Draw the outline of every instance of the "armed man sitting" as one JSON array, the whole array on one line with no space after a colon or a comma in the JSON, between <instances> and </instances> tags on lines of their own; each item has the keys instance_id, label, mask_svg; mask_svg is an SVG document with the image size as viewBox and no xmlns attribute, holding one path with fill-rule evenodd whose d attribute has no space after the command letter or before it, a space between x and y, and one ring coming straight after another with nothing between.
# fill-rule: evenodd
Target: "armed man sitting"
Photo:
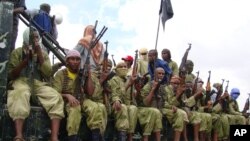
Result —
<instances>
[{"instance_id":1,"label":"armed man sitting","mask_svg":"<svg viewBox=\"0 0 250 141\"><path fill-rule=\"evenodd\" d=\"M11 89L8 90L7 105L8 111L10 116L13 120L15 124L16 136L14 139L16 141L23 141L23 133L24 120L29 116L30 110L30 97L36 96L41 104L48 114L51 120L51 141L58 141L58 132L60 124L60 120L64 117L63 107L64 105L63 100L61 96L57 91L47 85L49 84L43 81L47 78L51 76L52 69L48 54L41 49L40 37L38 32L35 28L31 27L25 30L23 34L23 46L14 50L11 54L9 62L8 70Z\"/></svg>"},{"instance_id":2,"label":"armed man sitting","mask_svg":"<svg viewBox=\"0 0 250 141\"><path fill-rule=\"evenodd\" d=\"M80 70L81 57L78 51L73 49L68 52L66 56L66 68L60 70L56 73L54 77L53 86L57 91L61 93L62 97L65 99L66 107L65 107L67 114L67 123L68 141L76 141L80 138L78 136L78 132L81 123L82 113L86 114L86 118L87 126L91 129L92 135L92 141L98 141L103 138L104 131L106 127L107 119L107 115L105 107L101 102L98 102L101 96L102 89L97 78L94 79L94 75L88 70L91 68L84 68L88 69L87 76L78 75ZM83 78L87 78L83 85Z\"/></svg>"}]
</instances>

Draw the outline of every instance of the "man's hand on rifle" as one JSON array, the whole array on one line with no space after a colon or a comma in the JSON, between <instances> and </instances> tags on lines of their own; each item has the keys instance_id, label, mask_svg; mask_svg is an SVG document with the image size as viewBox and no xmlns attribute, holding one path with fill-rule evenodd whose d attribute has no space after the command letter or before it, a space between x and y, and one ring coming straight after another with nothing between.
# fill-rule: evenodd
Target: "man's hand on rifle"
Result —
<instances>
[{"instance_id":1,"label":"man's hand on rifle","mask_svg":"<svg viewBox=\"0 0 250 141\"><path fill-rule=\"evenodd\" d=\"M175 113L177 112L177 107L176 106L172 106L172 110L174 114Z\"/></svg>"},{"instance_id":2,"label":"man's hand on rifle","mask_svg":"<svg viewBox=\"0 0 250 141\"><path fill-rule=\"evenodd\" d=\"M109 71L102 71L100 76L100 80L99 81L101 85L106 81L109 75Z\"/></svg>"},{"instance_id":3,"label":"man's hand on rifle","mask_svg":"<svg viewBox=\"0 0 250 141\"><path fill-rule=\"evenodd\" d=\"M129 81L126 86L125 88L126 92L134 83L137 78L137 76L136 75L132 75L129 79Z\"/></svg>"},{"instance_id":4,"label":"man's hand on rifle","mask_svg":"<svg viewBox=\"0 0 250 141\"><path fill-rule=\"evenodd\" d=\"M202 97L203 93L203 89L204 88L200 87L196 90L196 94L195 92L194 96L197 100L198 99Z\"/></svg>"},{"instance_id":5,"label":"man's hand on rifle","mask_svg":"<svg viewBox=\"0 0 250 141\"><path fill-rule=\"evenodd\" d=\"M132 86L137 78L137 75L132 75L129 80L128 86Z\"/></svg>"},{"instance_id":6,"label":"man's hand on rifle","mask_svg":"<svg viewBox=\"0 0 250 141\"><path fill-rule=\"evenodd\" d=\"M228 92L224 92L224 94L218 99L221 100L225 99L229 97L229 93Z\"/></svg>"},{"instance_id":7,"label":"man's hand on rifle","mask_svg":"<svg viewBox=\"0 0 250 141\"><path fill-rule=\"evenodd\" d=\"M156 90L160 82L158 81L153 80L155 81L153 81L152 90L155 91Z\"/></svg>"},{"instance_id":8,"label":"man's hand on rifle","mask_svg":"<svg viewBox=\"0 0 250 141\"><path fill-rule=\"evenodd\" d=\"M210 109L212 109L213 105L212 101L210 100L207 102L207 106L206 104L205 108Z\"/></svg>"},{"instance_id":9,"label":"man's hand on rifle","mask_svg":"<svg viewBox=\"0 0 250 141\"><path fill-rule=\"evenodd\" d=\"M70 106L74 107L79 105L80 103L74 96L70 94L66 94L66 96L67 100L70 105Z\"/></svg>"},{"instance_id":10,"label":"man's hand on rifle","mask_svg":"<svg viewBox=\"0 0 250 141\"><path fill-rule=\"evenodd\" d=\"M177 87L176 95L177 99L179 99L186 89L186 86L184 85L179 85L178 89Z\"/></svg>"},{"instance_id":11,"label":"man's hand on rifle","mask_svg":"<svg viewBox=\"0 0 250 141\"><path fill-rule=\"evenodd\" d=\"M114 102L112 107L114 107L112 108L116 110L114 111L120 111L121 109L121 105L120 100L119 102L118 100Z\"/></svg>"}]
</instances>

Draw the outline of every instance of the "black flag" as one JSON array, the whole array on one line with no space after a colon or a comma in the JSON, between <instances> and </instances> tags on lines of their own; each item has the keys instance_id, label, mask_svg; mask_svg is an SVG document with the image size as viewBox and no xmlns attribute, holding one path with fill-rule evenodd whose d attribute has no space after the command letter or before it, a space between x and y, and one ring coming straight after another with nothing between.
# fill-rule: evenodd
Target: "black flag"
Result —
<instances>
[{"instance_id":1,"label":"black flag","mask_svg":"<svg viewBox=\"0 0 250 141\"><path fill-rule=\"evenodd\" d=\"M170 0L161 0L161 5L159 13L161 16L163 26L163 30L165 30L165 22L173 17L174 14L173 11L172 7L171 2Z\"/></svg>"}]
</instances>

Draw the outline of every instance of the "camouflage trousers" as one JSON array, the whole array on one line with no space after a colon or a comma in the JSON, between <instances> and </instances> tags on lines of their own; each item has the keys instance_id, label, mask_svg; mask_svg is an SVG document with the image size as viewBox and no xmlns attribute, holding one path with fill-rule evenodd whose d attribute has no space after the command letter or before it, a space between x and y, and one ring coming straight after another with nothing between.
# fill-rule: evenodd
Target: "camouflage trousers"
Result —
<instances>
[{"instance_id":1,"label":"camouflage trousers","mask_svg":"<svg viewBox=\"0 0 250 141\"><path fill-rule=\"evenodd\" d=\"M196 124L200 124L202 119L201 120L200 113L196 111L190 111L188 112L187 113L189 122L191 123L189 124L195 125Z\"/></svg>"},{"instance_id":2,"label":"camouflage trousers","mask_svg":"<svg viewBox=\"0 0 250 141\"><path fill-rule=\"evenodd\" d=\"M246 124L249 125L250 125L250 117L246 118Z\"/></svg>"},{"instance_id":3,"label":"camouflage trousers","mask_svg":"<svg viewBox=\"0 0 250 141\"><path fill-rule=\"evenodd\" d=\"M34 83L34 94L31 94L31 89L29 85L27 84L27 80L25 79L17 79L17 80L13 82L12 87L13 85L13 90L8 90L7 106L10 117L14 120L19 119L25 119L29 116L30 112L30 101L31 95L35 95L38 99L41 104L48 114L50 118L51 119L55 118L59 118L60 119L64 117L64 111L63 113L64 104L63 100L61 96L57 91L50 87L46 85L46 83L35 80Z\"/></svg>"},{"instance_id":4,"label":"camouflage trousers","mask_svg":"<svg viewBox=\"0 0 250 141\"><path fill-rule=\"evenodd\" d=\"M127 106L128 114L128 118L129 124L128 133L134 133L136 127L137 121L137 116L138 118L137 114L138 108L136 106L132 105L125 105Z\"/></svg>"},{"instance_id":5,"label":"camouflage trousers","mask_svg":"<svg viewBox=\"0 0 250 141\"><path fill-rule=\"evenodd\" d=\"M139 122L143 130L143 135L151 135L152 131L153 132L161 131L162 127L162 116L161 112L157 109L152 107L139 107L138 110L138 116Z\"/></svg>"},{"instance_id":6,"label":"camouflage trousers","mask_svg":"<svg viewBox=\"0 0 250 141\"><path fill-rule=\"evenodd\" d=\"M200 114L199 112L201 120L200 129L199 131L203 131L207 133L211 133L212 127L212 118L211 114L207 113L205 113L201 112Z\"/></svg>"},{"instance_id":7,"label":"camouflage trousers","mask_svg":"<svg viewBox=\"0 0 250 141\"><path fill-rule=\"evenodd\" d=\"M214 132L218 133L218 135L222 126L222 122L219 114L211 113L212 119L212 130L214 130Z\"/></svg>"},{"instance_id":8,"label":"camouflage trousers","mask_svg":"<svg viewBox=\"0 0 250 141\"><path fill-rule=\"evenodd\" d=\"M228 120L230 125L245 125L246 123L246 118L244 116L240 115L238 115L226 114L228 118Z\"/></svg>"},{"instance_id":9,"label":"camouflage trousers","mask_svg":"<svg viewBox=\"0 0 250 141\"><path fill-rule=\"evenodd\" d=\"M219 129L218 136L218 137L220 140L227 139L229 138L230 126L229 121L227 116L228 115L223 113L221 114L220 115L220 119L222 124L221 125Z\"/></svg>"},{"instance_id":10,"label":"camouflage trousers","mask_svg":"<svg viewBox=\"0 0 250 141\"><path fill-rule=\"evenodd\" d=\"M121 109L118 111L117 111L112 108L112 113L110 113L114 116L115 120L115 128L119 131L125 131L127 132L129 128L129 122L128 113L128 109L126 105L122 104L121 105Z\"/></svg>"},{"instance_id":11,"label":"camouflage trousers","mask_svg":"<svg viewBox=\"0 0 250 141\"><path fill-rule=\"evenodd\" d=\"M85 99L81 105L75 107L71 107L68 103L66 106L67 116L67 126L68 136L75 135L78 133L79 127L81 122L82 114L83 112L86 116L86 119L87 125L91 130L96 129L100 129L102 135L103 134L106 128L107 122L107 114L105 106L102 103L94 102L93 101L89 99Z\"/></svg>"},{"instance_id":12,"label":"camouflage trousers","mask_svg":"<svg viewBox=\"0 0 250 141\"><path fill-rule=\"evenodd\" d=\"M187 115L185 111L181 109L176 109L178 110L174 113L172 109L163 108L162 111L163 115L166 116L166 117L172 126L175 131L180 131L182 132L184 128L185 123L188 123L189 121Z\"/></svg>"}]
</instances>

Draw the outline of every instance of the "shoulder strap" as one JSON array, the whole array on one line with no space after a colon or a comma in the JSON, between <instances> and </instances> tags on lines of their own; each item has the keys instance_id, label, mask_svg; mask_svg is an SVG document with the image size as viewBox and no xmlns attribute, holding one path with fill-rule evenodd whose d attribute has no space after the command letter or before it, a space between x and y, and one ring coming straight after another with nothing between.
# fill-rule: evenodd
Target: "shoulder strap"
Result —
<instances>
[{"instance_id":1,"label":"shoulder strap","mask_svg":"<svg viewBox=\"0 0 250 141\"><path fill-rule=\"evenodd\" d=\"M69 81L68 72L67 74L67 69L63 69L62 72L63 70L63 78L62 89L62 93L71 93L69 92L68 92L66 88L67 88Z\"/></svg>"}]
</instances>

